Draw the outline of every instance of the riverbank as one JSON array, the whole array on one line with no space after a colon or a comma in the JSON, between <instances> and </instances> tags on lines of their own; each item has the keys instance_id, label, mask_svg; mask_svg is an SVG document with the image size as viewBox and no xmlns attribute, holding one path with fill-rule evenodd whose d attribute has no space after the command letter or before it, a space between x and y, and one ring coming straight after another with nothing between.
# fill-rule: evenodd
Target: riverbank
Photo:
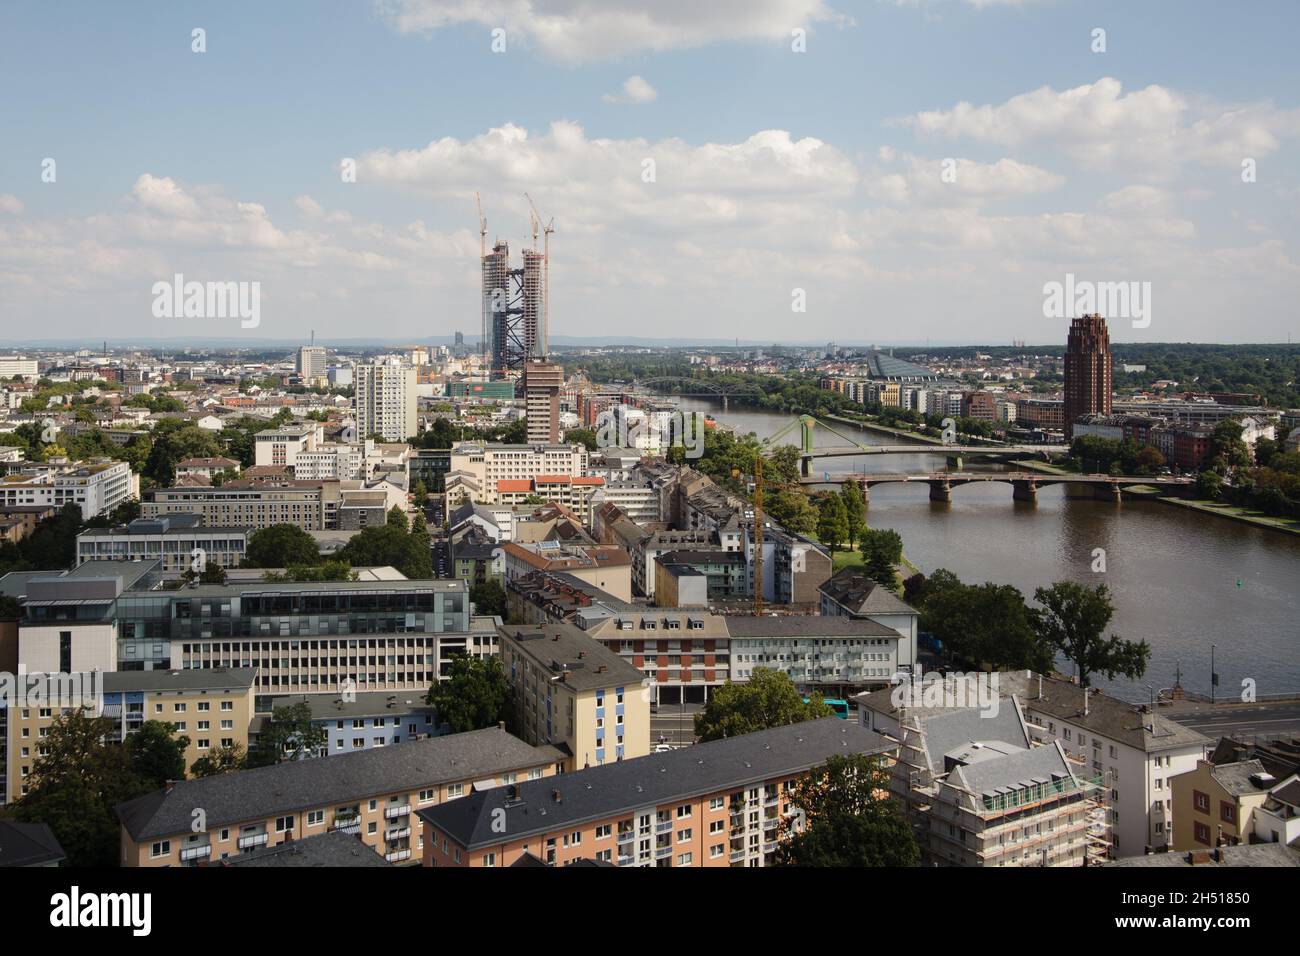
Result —
<instances>
[{"instance_id":1,"label":"riverbank","mask_svg":"<svg viewBox=\"0 0 1300 956\"><path fill-rule=\"evenodd\" d=\"M1227 504L1199 499L1188 499L1166 496L1150 486L1134 486L1125 490L1125 495L1132 495L1149 500L1156 500L1166 504L1276 531L1300 537L1300 522L1293 519L1272 517L1255 510Z\"/></svg>"},{"instance_id":2,"label":"riverbank","mask_svg":"<svg viewBox=\"0 0 1300 956\"><path fill-rule=\"evenodd\" d=\"M886 426L870 420L860 420L838 415L822 415L826 419L854 426L863 430L889 435L923 444L939 445L943 443L941 439L921 434L915 431L895 428L890 426Z\"/></svg>"}]
</instances>

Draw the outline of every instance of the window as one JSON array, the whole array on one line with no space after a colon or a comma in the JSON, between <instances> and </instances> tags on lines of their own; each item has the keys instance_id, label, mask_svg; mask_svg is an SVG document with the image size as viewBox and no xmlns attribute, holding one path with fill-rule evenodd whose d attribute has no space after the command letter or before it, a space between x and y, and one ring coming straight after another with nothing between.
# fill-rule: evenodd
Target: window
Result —
<instances>
[{"instance_id":1,"label":"window","mask_svg":"<svg viewBox=\"0 0 1300 956\"><path fill-rule=\"evenodd\" d=\"M678 856L676 865L680 867L690 866L692 863L692 853L685 853Z\"/></svg>"},{"instance_id":2,"label":"window","mask_svg":"<svg viewBox=\"0 0 1300 956\"><path fill-rule=\"evenodd\" d=\"M605 839L611 837L611 825L605 824L596 827L595 834L595 839Z\"/></svg>"},{"instance_id":3,"label":"window","mask_svg":"<svg viewBox=\"0 0 1300 956\"><path fill-rule=\"evenodd\" d=\"M161 841L153 843L151 849L151 858L155 859L161 857L170 855L170 840Z\"/></svg>"},{"instance_id":4,"label":"window","mask_svg":"<svg viewBox=\"0 0 1300 956\"><path fill-rule=\"evenodd\" d=\"M285 816L277 818L275 828L277 833L292 832L294 828L294 818Z\"/></svg>"},{"instance_id":5,"label":"window","mask_svg":"<svg viewBox=\"0 0 1300 956\"><path fill-rule=\"evenodd\" d=\"M1194 825L1194 837L1197 842L1207 846L1211 845L1210 825L1197 821Z\"/></svg>"},{"instance_id":6,"label":"window","mask_svg":"<svg viewBox=\"0 0 1300 956\"><path fill-rule=\"evenodd\" d=\"M688 818L691 817L692 811L691 804L678 806L676 810L676 815L678 819Z\"/></svg>"},{"instance_id":7,"label":"window","mask_svg":"<svg viewBox=\"0 0 1300 956\"><path fill-rule=\"evenodd\" d=\"M495 867L495 852L490 852L483 855L483 867Z\"/></svg>"},{"instance_id":8,"label":"window","mask_svg":"<svg viewBox=\"0 0 1300 956\"><path fill-rule=\"evenodd\" d=\"M725 800L724 797L719 796L711 798L709 806L709 810L719 810L723 808Z\"/></svg>"},{"instance_id":9,"label":"window","mask_svg":"<svg viewBox=\"0 0 1300 956\"><path fill-rule=\"evenodd\" d=\"M678 832L677 838L677 842L689 842L692 838L692 831L689 827Z\"/></svg>"},{"instance_id":10,"label":"window","mask_svg":"<svg viewBox=\"0 0 1300 956\"><path fill-rule=\"evenodd\" d=\"M1209 812L1209 795L1195 790L1193 791L1194 801L1194 806L1197 811L1207 813Z\"/></svg>"},{"instance_id":11,"label":"window","mask_svg":"<svg viewBox=\"0 0 1300 956\"><path fill-rule=\"evenodd\" d=\"M464 796L465 789L463 784L452 784L448 786L447 791L448 798L456 798Z\"/></svg>"},{"instance_id":12,"label":"window","mask_svg":"<svg viewBox=\"0 0 1300 956\"><path fill-rule=\"evenodd\" d=\"M318 811L310 811L307 815L307 826L318 826L323 824L324 820L324 811L316 810Z\"/></svg>"},{"instance_id":13,"label":"window","mask_svg":"<svg viewBox=\"0 0 1300 956\"><path fill-rule=\"evenodd\" d=\"M1221 801L1221 810L1220 815L1223 822L1236 825L1236 808L1235 804L1225 801Z\"/></svg>"}]
</instances>

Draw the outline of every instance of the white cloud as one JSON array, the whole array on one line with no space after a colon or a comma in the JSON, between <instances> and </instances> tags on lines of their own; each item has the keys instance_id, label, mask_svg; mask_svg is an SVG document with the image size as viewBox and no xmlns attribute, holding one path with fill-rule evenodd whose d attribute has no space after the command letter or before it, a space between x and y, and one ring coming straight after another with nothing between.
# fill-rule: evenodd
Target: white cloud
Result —
<instances>
[{"instance_id":1,"label":"white cloud","mask_svg":"<svg viewBox=\"0 0 1300 956\"><path fill-rule=\"evenodd\" d=\"M651 102L657 98L657 92L651 84L638 75L633 75L624 83L620 94L605 94L602 98L605 103L632 103L637 104Z\"/></svg>"},{"instance_id":2,"label":"white cloud","mask_svg":"<svg viewBox=\"0 0 1300 956\"><path fill-rule=\"evenodd\" d=\"M963 158L932 158L898 153L892 149L883 148L879 155L885 165L902 163L903 170L882 169L867 187L869 197L880 201L898 203L913 201L933 205L978 204L997 199L1031 195L1058 189L1065 183L1064 177L1039 167L1004 158L992 163L983 163Z\"/></svg>"},{"instance_id":3,"label":"white cloud","mask_svg":"<svg viewBox=\"0 0 1300 956\"><path fill-rule=\"evenodd\" d=\"M485 29L484 46L489 46L488 30L505 28L508 51L516 42L536 48L549 59L570 63L611 60L637 53L696 48L729 41L789 41L794 28L808 29L819 23L851 24L852 20L834 11L825 0L709 0L703 3L666 0L648 3L643 0L375 0L381 15L399 32L425 34L460 25L475 24Z\"/></svg>"},{"instance_id":4,"label":"white cloud","mask_svg":"<svg viewBox=\"0 0 1300 956\"><path fill-rule=\"evenodd\" d=\"M5 193L0 193L0 212L16 215L22 214L25 205L14 195Z\"/></svg>"},{"instance_id":5,"label":"white cloud","mask_svg":"<svg viewBox=\"0 0 1300 956\"><path fill-rule=\"evenodd\" d=\"M953 139L962 138L1013 148L1032 143L1050 142L1085 166L1095 168L1123 167L1157 178L1169 178L1187 161L1211 165L1237 165L1243 157L1265 156L1279 148L1279 138L1300 134L1300 110L1281 111L1264 102L1236 108L1190 98L1157 84L1124 94L1120 81L1105 76L1097 82L1058 92L1046 86L1014 97L1001 104L976 106L964 100L949 110L925 111L897 121L924 135Z\"/></svg>"}]
</instances>

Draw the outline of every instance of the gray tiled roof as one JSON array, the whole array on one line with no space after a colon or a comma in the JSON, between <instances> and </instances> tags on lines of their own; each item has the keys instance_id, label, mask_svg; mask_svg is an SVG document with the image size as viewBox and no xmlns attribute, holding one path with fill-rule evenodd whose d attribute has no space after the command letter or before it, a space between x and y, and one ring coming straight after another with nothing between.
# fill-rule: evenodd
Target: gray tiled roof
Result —
<instances>
[{"instance_id":1,"label":"gray tiled roof","mask_svg":"<svg viewBox=\"0 0 1300 956\"><path fill-rule=\"evenodd\" d=\"M305 702L309 706L313 720L322 720L367 717L381 717L434 712L434 708L426 702L425 695L420 692L395 692L378 691L357 693L352 701L345 701L336 695L327 693L299 694L274 697L271 702L271 708L289 707Z\"/></svg>"},{"instance_id":2,"label":"gray tiled roof","mask_svg":"<svg viewBox=\"0 0 1300 956\"><path fill-rule=\"evenodd\" d=\"M640 687L645 678L641 671L602 643L586 635L580 628L565 622L532 626L502 626L499 631L503 639L508 638L539 667L555 675L564 674L564 686L580 691L617 686Z\"/></svg>"},{"instance_id":3,"label":"gray tiled roof","mask_svg":"<svg viewBox=\"0 0 1300 956\"><path fill-rule=\"evenodd\" d=\"M138 691L178 691L219 690L252 687L257 672L255 668L190 668L178 670L125 671L102 673L103 689L107 693Z\"/></svg>"},{"instance_id":4,"label":"gray tiled roof","mask_svg":"<svg viewBox=\"0 0 1300 956\"><path fill-rule=\"evenodd\" d=\"M821 592L853 613L868 616L875 614L907 614L914 615L919 613L903 601L891 590L873 580L860 570L852 568L845 568L818 586Z\"/></svg>"},{"instance_id":5,"label":"gray tiled roof","mask_svg":"<svg viewBox=\"0 0 1300 956\"><path fill-rule=\"evenodd\" d=\"M811 638L834 637L859 638L884 637L899 638L899 631L868 619L857 619L811 615L782 616L774 617L768 616L758 617L735 615L727 618L728 632L732 638L767 637Z\"/></svg>"},{"instance_id":6,"label":"gray tiled roof","mask_svg":"<svg viewBox=\"0 0 1300 956\"><path fill-rule=\"evenodd\" d=\"M851 722L829 717L604 765L518 785L516 800L505 787L489 790L419 811L421 818L470 849L502 842L500 822L494 830L494 820L503 822L510 839L543 833L674 801L744 786L809 769L835 755L884 753L894 748L888 740Z\"/></svg>"},{"instance_id":7,"label":"gray tiled roof","mask_svg":"<svg viewBox=\"0 0 1300 956\"><path fill-rule=\"evenodd\" d=\"M973 707L947 709L917 718L924 736L926 754L932 774L944 773L944 756L964 745L974 742L999 741L1027 749L1031 747L1030 738L1017 710L1010 702L1003 702L994 716L983 716L984 712Z\"/></svg>"},{"instance_id":8,"label":"gray tiled roof","mask_svg":"<svg viewBox=\"0 0 1300 956\"><path fill-rule=\"evenodd\" d=\"M978 797L994 795L999 788L1022 789L1034 784L1051 782L1054 774L1074 777L1068 763L1057 746L1045 746L1012 753L992 759L973 763L954 769L953 774L960 778L960 783Z\"/></svg>"},{"instance_id":9,"label":"gray tiled roof","mask_svg":"<svg viewBox=\"0 0 1300 956\"><path fill-rule=\"evenodd\" d=\"M1224 764L1212 767L1211 773L1215 780L1229 793L1235 796L1241 796L1266 792L1268 788L1256 785L1251 779L1253 775L1265 773L1261 760L1253 759L1229 764Z\"/></svg>"},{"instance_id":10,"label":"gray tiled roof","mask_svg":"<svg viewBox=\"0 0 1300 956\"><path fill-rule=\"evenodd\" d=\"M1300 854L1282 843L1268 844L1225 846L1209 852L1220 854L1218 859L1212 858L1204 862L1193 862L1193 854L1185 852L1169 852L1127 857L1101 864L1112 867L1180 867L1189 866L1266 867L1300 867Z\"/></svg>"},{"instance_id":11,"label":"gray tiled roof","mask_svg":"<svg viewBox=\"0 0 1300 956\"><path fill-rule=\"evenodd\" d=\"M534 748L498 727L319 758L300 760L219 776L176 782L170 790L162 789L116 806L116 812L127 832L137 841L189 831L194 808L203 808L209 827L233 824L334 804L342 805L373 794L406 791L458 781L474 780L553 763L556 755L553 748Z\"/></svg>"},{"instance_id":12,"label":"gray tiled roof","mask_svg":"<svg viewBox=\"0 0 1300 956\"><path fill-rule=\"evenodd\" d=\"M1160 714L1144 714L1134 705L1095 691L1088 698L1088 714L1084 714L1084 690L1069 681L1044 677L1041 682L1042 691L1040 697L1037 681L1030 681L1021 704L1027 712L1039 712L1087 729L1090 733L1125 744L1148 753L1183 747L1212 744L1211 739Z\"/></svg>"},{"instance_id":13,"label":"gray tiled roof","mask_svg":"<svg viewBox=\"0 0 1300 956\"><path fill-rule=\"evenodd\" d=\"M216 865L255 867L388 867L393 866L382 855L367 845L356 835L339 830L304 839L291 841L219 861Z\"/></svg>"},{"instance_id":14,"label":"gray tiled roof","mask_svg":"<svg viewBox=\"0 0 1300 956\"><path fill-rule=\"evenodd\" d=\"M38 866L59 862L65 859L64 851L47 823L22 823L0 819L0 868Z\"/></svg>"}]
</instances>

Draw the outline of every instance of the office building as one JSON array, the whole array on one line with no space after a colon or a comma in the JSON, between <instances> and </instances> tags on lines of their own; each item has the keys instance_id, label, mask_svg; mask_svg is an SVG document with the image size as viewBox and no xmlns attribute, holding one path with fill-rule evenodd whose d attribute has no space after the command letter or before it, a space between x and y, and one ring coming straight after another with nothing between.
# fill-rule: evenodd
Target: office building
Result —
<instances>
[{"instance_id":1,"label":"office building","mask_svg":"<svg viewBox=\"0 0 1300 956\"><path fill-rule=\"evenodd\" d=\"M196 514L180 512L155 518L137 518L127 525L114 528L91 528L77 534L77 564L92 561L159 561L163 572L178 573L210 567L235 568L243 562L252 528L246 527L206 527Z\"/></svg>"},{"instance_id":2,"label":"office building","mask_svg":"<svg viewBox=\"0 0 1300 956\"><path fill-rule=\"evenodd\" d=\"M1064 359L1064 391L1063 412L1066 440L1073 438L1073 425L1080 416L1093 414L1110 415L1112 411L1112 360L1106 321L1102 316L1095 314L1072 319Z\"/></svg>"},{"instance_id":3,"label":"office building","mask_svg":"<svg viewBox=\"0 0 1300 956\"><path fill-rule=\"evenodd\" d=\"M564 371L562 366L545 362L531 361L524 365L521 387L526 409L527 429L527 440L529 444L557 444L560 439L559 416L559 395L564 383Z\"/></svg>"},{"instance_id":4,"label":"office building","mask_svg":"<svg viewBox=\"0 0 1300 956\"><path fill-rule=\"evenodd\" d=\"M298 349L296 365L296 371L303 380L310 383L327 378L327 351L326 347L310 346L305 346Z\"/></svg>"}]
</instances>

